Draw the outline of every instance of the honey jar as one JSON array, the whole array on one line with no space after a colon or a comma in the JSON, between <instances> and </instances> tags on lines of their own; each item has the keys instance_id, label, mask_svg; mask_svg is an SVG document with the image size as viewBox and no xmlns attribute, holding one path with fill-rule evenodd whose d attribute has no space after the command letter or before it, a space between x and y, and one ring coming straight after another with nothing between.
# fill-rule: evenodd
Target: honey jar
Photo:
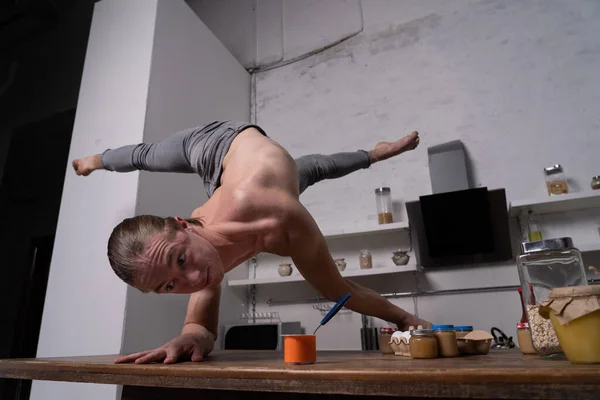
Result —
<instances>
[{"instance_id":1,"label":"honey jar","mask_svg":"<svg viewBox=\"0 0 600 400\"><path fill-rule=\"evenodd\" d=\"M382 327L379 334L379 345L380 351L384 354L394 354L394 350L392 348L390 344L390 340L392 336L396 329L392 328L388 328Z\"/></svg>"},{"instance_id":2,"label":"honey jar","mask_svg":"<svg viewBox=\"0 0 600 400\"><path fill-rule=\"evenodd\" d=\"M469 333L473 331L473 327L471 326L456 326L455 329L458 349L460 354L468 354L470 353L470 349L467 342L459 340L459 339L463 338Z\"/></svg>"},{"instance_id":3,"label":"honey jar","mask_svg":"<svg viewBox=\"0 0 600 400\"><path fill-rule=\"evenodd\" d=\"M517 336L518 344L520 351L524 354L531 355L538 354L533 347L530 329L529 324L525 322L526 323L517 323Z\"/></svg>"},{"instance_id":4,"label":"honey jar","mask_svg":"<svg viewBox=\"0 0 600 400\"><path fill-rule=\"evenodd\" d=\"M541 304L539 312L540 316L550 320L562 349L569 361L583 364L600 363L600 342L599 338L600 326L600 286L584 285L580 286L557 288L552 289L547 300Z\"/></svg>"},{"instance_id":5,"label":"honey jar","mask_svg":"<svg viewBox=\"0 0 600 400\"><path fill-rule=\"evenodd\" d=\"M443 357L457 357L459 353L456 334L454 325L433 325L432 328L434 335L437 340L438 344L438 350L439 354Z\"/></svg>"},{"instance_id":6,"label":"honey jar","mask_svg":"<svg viewBox=\"0 0 600 400\"><path fill-rule=\"evenodd\" d=\"M411 334L409 343L410 351L410 356L414 359L430 359L438 357L438 345L437 340L434 335L433 330L427 329L418 329L411 331Z\"/></svg>"}]
</instances>

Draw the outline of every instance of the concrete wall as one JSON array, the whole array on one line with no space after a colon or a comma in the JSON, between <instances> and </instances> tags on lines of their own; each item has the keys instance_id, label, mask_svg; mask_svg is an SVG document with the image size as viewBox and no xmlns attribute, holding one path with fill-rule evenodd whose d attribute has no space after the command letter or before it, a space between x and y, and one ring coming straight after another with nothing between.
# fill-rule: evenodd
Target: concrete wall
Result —
<instances>
[{"instance_id":1,"label":"concrete wall","mask_svg":"<svg viewBox=\"0 0 600 400\"><path fill-rule=\"evenodd\" d=\"M113 227L124 218L134 213L137 194L138 174L113 174L97 172L84 179L72 173L70 165L65 165L66 174L37 355L43 357L118 353L121 346L126 294L126 285L117 278L108 265L106 257L106 244ZM105 0L96 4L90 35L70 150L69 159L101 152L106 148L142 141L143 137L157 1L140 0L124 2L113 0ZM32 389L31 399L110 399L116 396L116 386L95 385L34 381Z\"/></svg>"},{"instance_id":2,"label":"concrete wall","mask_svg":"<svg viewBox=\"0 0 600 400\"><path fill-rule=\"evenodd\" d=\"M362 32L337 46L295 63L257 75L256 120L295 156L315 152L324 153L369 148L381 140L392 140L417 128L421 133L421 146L415 151L340 180L320 184L308 190L301 199L323 229L371 224L375 215L374 186L390 185L394 199L401 203L431 192L426 147L452 140L462 139L472 160L475 185L507 189L508 201L546 196L542 168L559 162L566 168L573 190L589 191L589 182L598 169L596 149L600 146L598 110L600 103L600 49L596 43L600 33L600 3L593 1L434 1L362 0ZM484 330L496 325L514 337L514 325L521 314L517 292L501 292L489 294L438 296L417 299L419 315L439 323L472 324ZM371 279L367 284L378 289L414 290L418 286L422 289L446 289L518 284L518 277L514 263L429 270L415 277L409 274L389 279ZM269 298L313 297L315 292L304 285L259 286L259 311L279 311L284 320L300 320L310 330L322 316L309 305L270 307L264 303ZM358 348L360 316L346 315L320 332L320 348ZM351 26L357 15L354 8L339 7L328 25L312 28L332 40L340 35L337 26ZM592 216L569 215L569 232L580 243L598 239L589 224L577 225L586 218L600 219L597 212ZM292 30L283 23L283 38L294 37L297 48L318 49L324 40ZM305 20L321 21L322 9L311 3L301 12ZM415 306L412 298L394 301L412 312ZM349 252L374 243L347 244ZM262 266L274 273L276 261ZM558 232L547 225L548 234ZM288 51L285 39L283 53Z\"/></svg>"},{"instance_id":3,"label":"concrete wall","mask_svg":"<svg viewBox=\"0 0 600 400\"><path fill-rule=\"evenodd\" d=\"M305 55L319 48L326 47L343 39L356 34L362 30L362 17L360 0L244 0L186 0L201 19L215 34L240 63L247 68L262 67L292 60Z\"/></svg>"},{"instance_id":4,"label":"concrete wall","mask_svg":"<svg viewBox=\"0 0 600 400\"><path fill-rule=\"evenodd\" d=\"M249 120L250 76L212 33L183 1L161 0L158 4L146 118L144 132L144 141L149 142L157 141L177 131L221 119ZM189 296L144 294L133 288L128 288L123 352L127 353L158 347L180 334ZM190 216L194 209L202 205L207 199L201 178L194 175L143 172L140 176L136 209L136 214L176 215L185 218ZM220 320L222 325L238 318L242 300L224 284L222 298ZM234 271L226 275L227 278L241 271Z\"/></svg>"}]
</instances>

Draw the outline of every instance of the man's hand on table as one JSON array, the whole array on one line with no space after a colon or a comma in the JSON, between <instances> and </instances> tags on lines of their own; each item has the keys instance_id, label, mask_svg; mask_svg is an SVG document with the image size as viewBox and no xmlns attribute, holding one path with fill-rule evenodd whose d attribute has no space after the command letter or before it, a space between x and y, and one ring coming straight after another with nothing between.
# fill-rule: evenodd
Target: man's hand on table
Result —
<instances>
[{"instance_id":1,"label":"man's hand on table","mask_svg":"<svg viewBox=\"0 0 600 400\"><path fill-rule=\"evenodd\" d=\"M214 339L208 336L188 333L180 336L176 338L156 349L136 353L120 357L115 360L115 363L126 363L133 362L140 364L154 362L163 362L166 364L174 363L178 361L190 361L198 362L203 361L204 356L212 351L214 344Z\"/></svg>"}]
</instances>

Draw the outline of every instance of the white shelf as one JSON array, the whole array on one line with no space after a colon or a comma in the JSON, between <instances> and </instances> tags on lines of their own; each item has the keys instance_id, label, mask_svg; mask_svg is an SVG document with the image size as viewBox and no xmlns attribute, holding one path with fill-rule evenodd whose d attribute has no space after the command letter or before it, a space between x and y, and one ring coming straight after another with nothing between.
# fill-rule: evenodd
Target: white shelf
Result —
<instances>
[{"instance_id":1,"label":"white shelf","mask_svg":"<svg viewBox=\"0 0 600 400\"><path fill-rule=\"evenodd\" d=\"M402 266L394 266L382 267L360 270L346 270L341 273L343 277L352 277L373 276L378 275L399 273L419 271L419 267L415 264L410 264ZM273 277L253 279L229 280L228 282L228 286L240 286L255 285L305 281L304 277L300 275L291 275L293 276L283 277L279 276Z\"/></svg>"},{"instance_id":2,"label":"white shelf","mask_svg":"<svg viewBox=\"0 0 600 400\"><path fill-rule=\"evenodd\" d=\"M591 252L600 251L600 242L596 243L588 243L580 245L577 245L575 242L575 247L579 249L579 251L583 253L587 252Z\"/></svg>"},{"instance_id":3,"label":"white shelf","mask_svg":"<svg viewBox=\"0 0 600 400\"><path fill-rule=\"evenodd\" d=\"M408 229L409 225L408 222L401 221L393 223L378 225L371 226L363 228L351 228L327 231L323 231L323 236L327 239L335 239L339 238L357 236L372 235L386 233Z\"/></svg>"},{"instance_id":4,"label":"white shelf","mask_svg":"<svg viewBox=\"0 0 600 400\"><path fill-rule=\"evenodd\" d=\"M535 214L544 214L571 211L600 207L600 191L591 192L575 193L552 196L547 196L543 198L528 200L510 202L509 217L517 217L523 212L527 213L530 209Z\"/></svg>"}]
</instances>

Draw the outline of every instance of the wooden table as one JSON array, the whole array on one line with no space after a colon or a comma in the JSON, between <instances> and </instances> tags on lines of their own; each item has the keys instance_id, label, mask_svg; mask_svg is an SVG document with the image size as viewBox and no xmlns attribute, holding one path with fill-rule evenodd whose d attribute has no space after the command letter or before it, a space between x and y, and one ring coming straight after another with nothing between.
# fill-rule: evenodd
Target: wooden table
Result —
<instances>
[{"instance_id":1,"label":"wooden table","mask_svg":"<svg viewBox=\"0 0 600 400\"><path fill-rule=\"evenodd\" d=\"M0 377L6 378L113 384L123 385L123 399L258 399L264 400L280 398L285 391L285 399L311 399L327 393L329 399L351 398L347 395L362 395L364 399L382 396L415 397L525 399L600 399L600 365L573 365L567 361L547 361L535 356L523 356L516 350L496 350L487 355L447 359L419 360L373 352L319 352L317 364L305 366L288 366L283 363L281 353L265 351L218 351L203 363L158 364L142 365L113 363L115 355L80 357L0 360Z\"/></svg>"}]
</instances>

